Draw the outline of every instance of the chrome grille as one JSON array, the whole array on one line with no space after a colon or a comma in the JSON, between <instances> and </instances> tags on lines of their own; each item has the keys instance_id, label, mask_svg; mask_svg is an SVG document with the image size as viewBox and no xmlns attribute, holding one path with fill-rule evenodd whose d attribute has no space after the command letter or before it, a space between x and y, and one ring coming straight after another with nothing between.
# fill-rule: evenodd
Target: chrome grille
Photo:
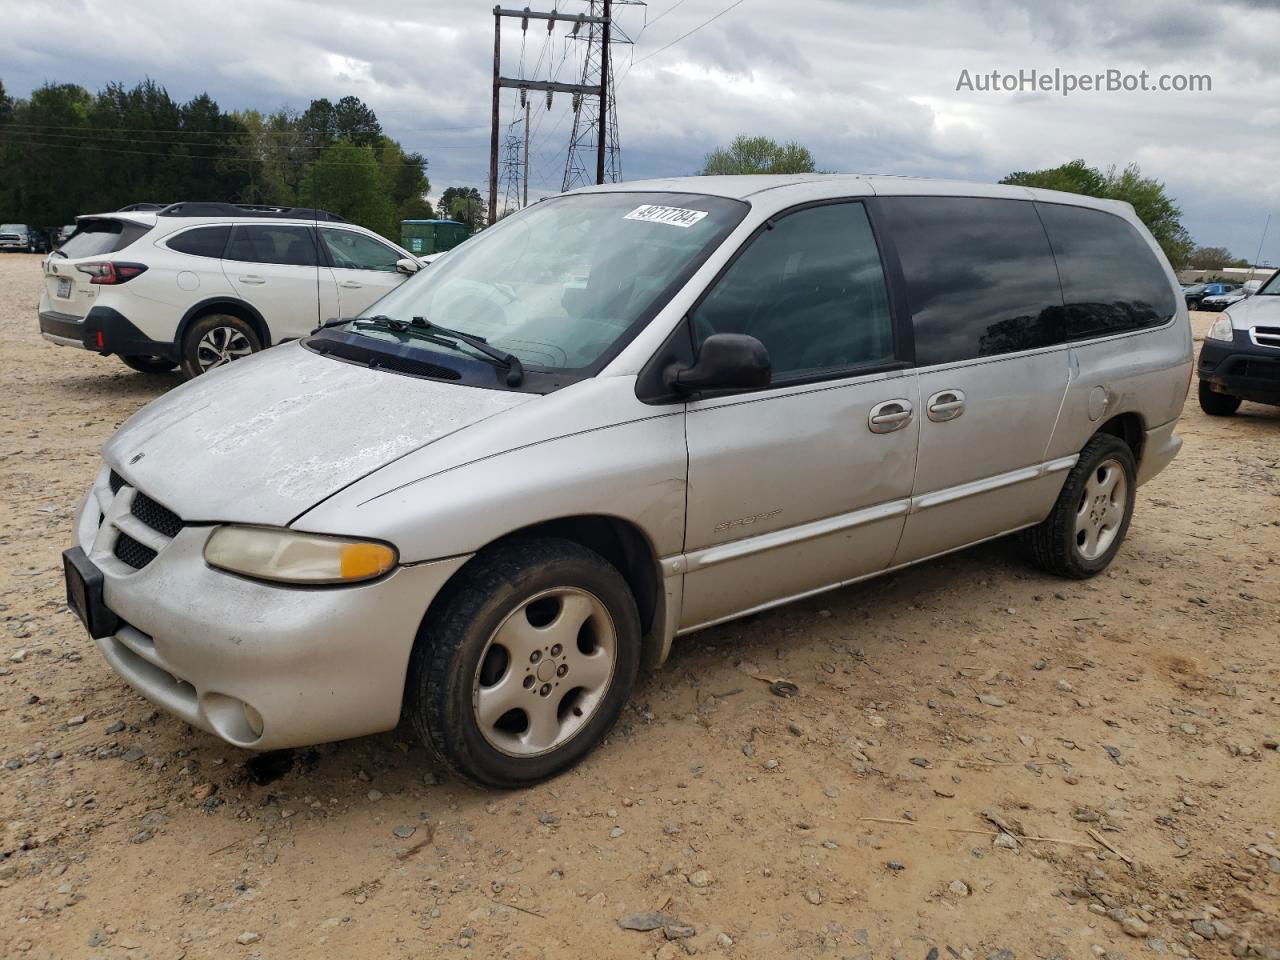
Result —
<instances>
[{"instance_id":1,"label":"chrome grille","mask_svg":"<svg viewBox=\"0 0 1280 960\"><path fill-rule=\"evenodd\" d=\"M1256 326L1251 329L1251 333L1253 340L1257 345L1267 347L1280 348L1280 327L1268 326Z\"/></svg>"}]
</instances>

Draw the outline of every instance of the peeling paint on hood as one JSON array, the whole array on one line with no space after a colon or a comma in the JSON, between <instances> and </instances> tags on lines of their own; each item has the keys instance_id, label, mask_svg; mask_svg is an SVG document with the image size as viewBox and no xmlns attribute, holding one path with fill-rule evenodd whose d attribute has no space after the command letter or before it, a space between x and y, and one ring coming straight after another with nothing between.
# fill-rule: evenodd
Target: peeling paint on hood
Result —
<instances>
[{"instance_id":1,"label":"peeling paint on hood","mask_svg":"<svg viewBox=\"0 0 1280 960\"><path fill-rule=\"evenodd\" d=\"M102 455L126 480L189 521L217 521L284 525L322 499L384 465L445 436L536 398L530 394L475 388L381 372L316 355L297 344L287 344L206 374L151 402L126 422L105 446Z\"/></svg>"}]
</instances>

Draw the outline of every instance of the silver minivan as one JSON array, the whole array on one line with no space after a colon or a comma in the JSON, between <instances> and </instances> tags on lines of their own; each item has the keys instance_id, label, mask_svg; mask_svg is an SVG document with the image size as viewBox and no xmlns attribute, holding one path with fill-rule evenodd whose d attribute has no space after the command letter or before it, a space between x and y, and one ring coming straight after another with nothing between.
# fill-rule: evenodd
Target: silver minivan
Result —
<instances>
[{"instance_id":1,"label":"silver minivan","mask_svg":"<svg viewBox=\"0 0 1280 960\"><path fill-rule=\"evenodd\" d=\"M102 470L76 516L76 544L65 554L68 597L111 666L152 702L233 744L258 751L377 733L407 719L444 764L479 785L520 786L554 775L582 758L615 724L642 669L662 664L674 637L1020 530L1031 558L1052 574L1085 579L1106 568L1123 544L1139 487L1172 460L1192 367L1192 339L1180 288L1159 248L1127 204L1024 188L875 176L680 178L593 188L543 201L493 226L384 297L371 310L183 385L139 411L106 445Z\"/></svg>"}]
</instances>

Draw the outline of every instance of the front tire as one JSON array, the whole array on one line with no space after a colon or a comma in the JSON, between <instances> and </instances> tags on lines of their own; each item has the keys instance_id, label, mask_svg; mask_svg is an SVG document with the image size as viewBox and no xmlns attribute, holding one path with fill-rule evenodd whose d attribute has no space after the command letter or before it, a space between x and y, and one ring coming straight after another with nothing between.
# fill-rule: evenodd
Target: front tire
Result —
<instances>
[{"instance_id":1,"label":"front tire","mask_svg":"<svg viewBox=\"0 0 1280 960\"><path fill-rule=\"evenodd\" d=\"M1097 434L1086 444L1075 467L1070 471L1052 511L1044 521L1026 532L1025 541L1036 564L1052 574L1073 579L1087 579L1106 569L1118 551L1127 533L1133 511L1136 491L1136 464L1132 451L1124 441L1112 434Z\"/></svg>"},{"instance_id":2,"label":"front tire","mask_svg":"<svg viewBox=\"0 0 1280 960\"><path fill-rule=\"evenodd\" d=\"M136 371L149 374L163 374L172 371L178 364L172 360L163 357L149 356L120 356L121 361L130 368Z\"/></svg>"},{"instance_id":3,"label":"front tire","mask_svg":"<svg viewBox=\"0 0 1280 960\"><path fill-rule=\"evenodd\" d=\"M200 375L210 370L258 352L262 349L262 342L249 323L236 316L224 314L212 314L203 317L192 323L183 338L181 349L181 364L183 375L189 379Z\"/></svg>"},{"instance_id":4,"label":"front tire","mask_svg":"<svg viewBox=\"0 0 1280 960\"><path fill-rule=\"evenodd\" d=\"M610 732L630 696L639 668L641 630L635 600L621 574L597 553L573 542L556 538L517 539L480 552L448 587L421 628L410 662L404 712L430 750L459 776L481 786L504 788L528 786L555 775L577 763Z\"/></svg>"},{"instance_id":5,"label":"front tire","mask_svg":"<svg viewBox=\"0 0 1280 960\"><path fill-rule=\"evenodd\" d=\"M1210 416L1222 417L1234 415L1243 401L1238 397L1214 391L1206 381L1200 379L1198 387L1198 398L1201 409Z\"/></svg>"}]
</instances>

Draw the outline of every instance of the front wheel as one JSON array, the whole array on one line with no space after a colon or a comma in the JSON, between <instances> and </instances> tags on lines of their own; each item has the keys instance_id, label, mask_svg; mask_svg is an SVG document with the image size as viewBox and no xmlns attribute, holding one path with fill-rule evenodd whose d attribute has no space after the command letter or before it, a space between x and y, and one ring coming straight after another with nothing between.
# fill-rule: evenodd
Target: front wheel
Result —
<instances>
[{"instance_id":1,"label":"front wheel","mask_svg":"<svg viewBox=\"0 0 1280 960\"><path fill-rule=\"evenodd\" d=\"M1136 464L1132 451L1123 440L1111 434L1099 434L1092 438L1083 449L1076 464L1068 474L1062 490L1048 518L1025 533L1025 541L1035 562L1048 572L1075 579L1087 579L1104 570L1111 562L1125 538L1133 510L1136 491Z\"/></svg>"},{"instance_id":2,"label":"front wheel","mask_svg":"<svg viewBox=\"0 0 1280 960\"><path fill-rule=\"evenodd\" d=\"M1235 415L1242 402L1238 397L1214 391L1206 381L1200 379L1198 387L1198 398L1201 409L1208 415L1221 417Z\"/></svg>"},{"instance_id":3,"label":"front wheel","mask_svg":"<svg viewBox=\"0 0 1280 960\"><path fill-rule=\"evenodd\" d=\"M406 715L432 752L460 776L482 786L505 788L527 786L557 774L575 764L609 733L629 698L639 668L641 631L635 600L621 574L600 555L574 542L553 538L515 540L483 551L462 571L421 628L411 660L406 693Z\"/></svg>"},{"instance_id":4,"label":"front wheel","mask_svg":"<svg viewBox=\"0 0 1280 960\"><path fill-rule=\"evenodd\" d=\"M153 356L120 356L121 361L130 368L139 372L151 374L161 374L171 372L178 364L168 358Z\"/></svg>"},{"instance_id":5,"label":"front wheel","mask_svg":"<svg viewBox=\"0 0 1280 960\"><path fill-rule=\"evenodd\" d=\"M260 340L250 324L236 316L213 314L201 318L190 325L183 338L181 352L181 365L183 374L188 378L194 378L214 368L248 356L263 349Z\"/></svg>"}]
</instances>

